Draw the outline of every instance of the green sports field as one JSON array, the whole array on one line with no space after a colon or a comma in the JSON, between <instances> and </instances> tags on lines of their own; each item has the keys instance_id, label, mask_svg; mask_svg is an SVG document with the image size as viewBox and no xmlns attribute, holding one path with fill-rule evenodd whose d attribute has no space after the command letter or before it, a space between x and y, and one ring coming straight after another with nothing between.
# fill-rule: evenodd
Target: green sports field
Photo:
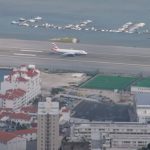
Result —
<instances>
[{"instance_id":1,"label":"green sports field","mask_svg":"<svg viewBox=\"0 0 150 150\"><path fill-rule=\"evenodd\" d=\"M135 86L144 87L150 87L150 77L146 77L148 78L144 78L136 82Z\"/></svg>"},{"instance_id":2,"label":"green sports field","mask_svg":"<svg viewBox=\"0 0 150 150\"><path fill-rule=\"evenodd\" d=\"M96 89L101 89L112 90L116 89L121 90L127 88L130 84L136 80L137 79L133 77L129 77L115 76L110 76L98 75L93 78L84 83L79 87L83 88Z\"/></svg>"}]
</instances>

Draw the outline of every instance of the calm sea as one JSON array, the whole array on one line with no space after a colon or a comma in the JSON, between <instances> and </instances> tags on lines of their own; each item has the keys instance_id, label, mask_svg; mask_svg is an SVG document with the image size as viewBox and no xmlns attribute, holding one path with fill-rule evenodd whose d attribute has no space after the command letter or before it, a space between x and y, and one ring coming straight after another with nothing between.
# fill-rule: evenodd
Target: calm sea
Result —
<instances>
[{"instance_id":1,"label":"calm sea","mask_svg":"<svg viewBox=\"0 0 150 150\"><path fill-rule=\"evenodd\" d=\"M120 33L100 32L84 31L64 30L50 29L40 28L22 27L10 24L12 20L17 20L21 17L28 18L36 17L37 16L41 16L45 22L61 25L64 25L72 23L79 23L80 21L89 19L93 21L92 23L94 27L105 29L116 29L120 27L127 22L139 23L142 22L146 24L143 29L150 29L150 0L0 0L0 38L12 38L32 40L48 40L51 38L63 37L68 36L75 37L79 38L81 43L101 44L114 45L118 45L140 47L150 47L150 34L135 34Z\"/></svg>"},{"instance_id":2,"label":"calm sea","mask_svg":"<svg viewBox=\"0 0 150 150\"><path fill-rule=\"evenodd\" d=\"M3 81L4 75L8 75L11 70L12 69L1 69L0 67L0 82Z\"/></svg>"}]
</instances>

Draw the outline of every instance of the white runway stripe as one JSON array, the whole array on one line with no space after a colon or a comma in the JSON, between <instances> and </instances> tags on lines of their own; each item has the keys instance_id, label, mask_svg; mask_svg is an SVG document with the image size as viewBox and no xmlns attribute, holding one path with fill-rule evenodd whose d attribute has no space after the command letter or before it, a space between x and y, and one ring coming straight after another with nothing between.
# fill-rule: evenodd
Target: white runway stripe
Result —
<instances>
[{"instance_id":1,"label":"white runway stripe","mask_svg":"<svg viewBox=\"0 0 150 150\"><path fill-rule=\"evenodd\" d=\"M18 53L14 53L14 55L25 56L37 56L33 54L28 54Z\"/></svg>"},{"instance_id":2,"label":"white runway stripe","mask_svg":"<svg viewBox=\"0 0 150 150\"><path fill-rule=\"evenodd\" d=\"M35 52L40 53L44 51L32 50L21 50L19 51L26 52Z\"/></svg>"}]
</instances>

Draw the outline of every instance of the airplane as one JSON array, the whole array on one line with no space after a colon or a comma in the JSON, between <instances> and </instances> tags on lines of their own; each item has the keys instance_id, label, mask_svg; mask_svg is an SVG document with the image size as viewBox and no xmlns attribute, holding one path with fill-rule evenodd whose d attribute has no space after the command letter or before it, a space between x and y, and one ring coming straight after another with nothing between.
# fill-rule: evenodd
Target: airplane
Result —
<instances>
[{"instance_id":1,"label":"airplane","mask_svg":"<svg viewBox=\"0 0 150 150\"><path fill-rule=\"evenodd\" d=\"M85 55L88 53L86 51L82 50L68 49L61 49L54 43L52 43L52 48L50 49L56 53L62 53L63 56L72 56L81 55Z\"/></svg>"}]
</instances>

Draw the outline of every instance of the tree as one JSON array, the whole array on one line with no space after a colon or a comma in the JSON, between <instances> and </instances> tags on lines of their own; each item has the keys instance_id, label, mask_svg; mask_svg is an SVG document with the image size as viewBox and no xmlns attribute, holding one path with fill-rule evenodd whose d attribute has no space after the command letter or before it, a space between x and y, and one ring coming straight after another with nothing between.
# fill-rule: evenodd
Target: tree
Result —
<instances>
[{"instance_id":1,"label":"tree","mask_svg":"<svg viewBox=\"0 0 150 150\"><path fill-rule=\"evenodd\" d=\"M21 126L19 122L16 124L16 130L20 130L21 128Z\"/></svg>"},{"instance_id":2,"label":"tree","mask_svg":"<svg viewBox=\"0 0 150 150\"><path fill-rule=\"evenodd\" d=\"M27 129L27 126L24 124L22 124L21 127L21 129Z\"/></svg>"},{"instance_id":3,"label":"tree","mask_svg":"<svg viewBox=\"0 0 150 150\"><path fill-rule=\"evenodd\" d=\"M61 88L52 88L51 90L51 94L54 95L58 94L60 92L65 91Z\"/></svg>"}]
</instances>

